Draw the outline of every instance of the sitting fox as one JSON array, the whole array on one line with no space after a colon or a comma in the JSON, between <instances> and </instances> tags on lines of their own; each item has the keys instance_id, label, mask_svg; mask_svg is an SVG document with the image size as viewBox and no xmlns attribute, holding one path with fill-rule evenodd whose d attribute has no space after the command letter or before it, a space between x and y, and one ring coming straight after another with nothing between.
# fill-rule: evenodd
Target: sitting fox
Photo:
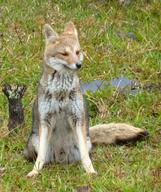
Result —
<instances>
[{"instance_id":1,"label":"sitting fox","mask_svg":"<svg viewBox=\"0 0 161 192\"><path fill-rule=\"evenodd\" d=\"M32 132L28 140L24 153L26 159L31 160L37 159L32 171L28 173L27 177L32 177L37 175L43 167L44 164L52 162L67 163L71 163L81 161L84 168L87 173L96 173L93 167L89 154L93 144L114 144L133 140L137 140L142 136L146 134L146 131L126 124L106 124L98 125L89 128L88 123L88 115L84 99L81 92L79 79L77 73L80 68L82 67L83 55L80 49L77 30L72 22L68 22L63 33L59 35L47 24L44 27L44 31L46 43L44 55L44 63L42 76L39 83L37 97L33 109L33 123Z\"/></svg>"}]
</instances>

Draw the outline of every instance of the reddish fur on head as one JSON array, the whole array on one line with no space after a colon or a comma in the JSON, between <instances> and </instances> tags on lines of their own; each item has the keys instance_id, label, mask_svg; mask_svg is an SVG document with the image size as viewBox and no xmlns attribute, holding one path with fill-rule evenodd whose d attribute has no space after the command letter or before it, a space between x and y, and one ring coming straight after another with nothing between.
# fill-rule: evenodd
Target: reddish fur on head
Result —
<instances>
[{"instance_id":1,"label":"reddish fur on head","mask_svg":"<svg viewBox=\"0 0 161 192\"><path fill-rule=\"evenodd\" d=\"M54 68L54 64L50 64L56 62L56 60L58 61L57 63L62 63L57 67L56 65L55 71L56 69L57 71L56 67L62 69L64 66L69 68L70 69L77 69L77 65L80 64L81 64L82 59L82 55L80 51L80 46L78 38L78 34L76 29L73 23L71 22L70 22L66 24L66 25L63 33L59 35L52 29L50 25L46 24L44 27L44 32L46 40L46 45L44 57L46 63L52 67ZM53 59L51 63L51 59L51 58ZM61 68L60 66L62 64Z\"/></svg>"}]
</instances>

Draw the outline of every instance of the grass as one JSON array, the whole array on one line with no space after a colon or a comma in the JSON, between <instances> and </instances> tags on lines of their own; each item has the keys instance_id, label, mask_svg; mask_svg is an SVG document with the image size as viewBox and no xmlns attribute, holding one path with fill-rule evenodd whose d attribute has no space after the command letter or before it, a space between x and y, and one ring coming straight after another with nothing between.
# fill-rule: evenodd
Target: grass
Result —
<instances>
[{"instance_id":1,"label":"grass","mask_svg":"<svg viewBox=\"0 0 161 192\"><path fill-rule=\"evenodd\" d=\"M161 138L161 95L159 89L161 85L161 57L160 30L161 26L160 1L154 0L149 3L142 0L137 0L127 7L120 6L117 1L92 1L78 0L74 1L70 0L64 1L33 1L29 0L25 1L11 0L6 1L0 0L0 40L1 57L0 60L0 128L1 132L0 141L0 166L5 168L4 172L0 174L0 191L4 192L53 191L60 192L76 190L79 186L89 186L89 191L100 192L159 192L161 188L160 178L161 176ZM92 156L94 166L99 173L97 177L90 177L86 175L81 165L52 165L45 167L41 173L37 178L28 180L25 176L32 168L33 164L26 161L22 156L22 152L29 134L31 125L31 111L33 102L35 98L37 85L40 78L44 45L44 38L42 34L42 28L44 23L50 23L58 32L62 31L64 24L70 20L74 21L79 30L81 45L85 55L84 65L79 74L83 82L89 81L95 79L110 80L116 77L124 76L130 79L137 80L141 83L142 87L150 85L151 89L143 89L140 93L133 95L120 93L117 89L109 88L104 91L93 94L89 93L88 97L93 101L89 103L91 117L91 124L95 124L101 122L127 122L139 127L146 128L150 134L150 138L133 146L99 146L93 149ZM7 137L7 128L8 114L7 101L1 90L4 83L8 83L13 84L22 83L27 85L27 90L23 100L23 104L25 111L25 125L18 132L15 136ZM130 32L133 33L137 39L133 40L126 34ZM101 107L105 108L105 115L101 116Z\"/></svg>"}]
</instances>

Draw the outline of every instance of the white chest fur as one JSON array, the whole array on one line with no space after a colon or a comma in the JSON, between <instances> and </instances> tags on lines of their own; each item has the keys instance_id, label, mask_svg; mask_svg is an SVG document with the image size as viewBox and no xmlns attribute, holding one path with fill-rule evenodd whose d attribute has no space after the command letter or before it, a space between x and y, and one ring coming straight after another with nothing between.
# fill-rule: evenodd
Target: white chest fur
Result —
<instances>
[{"instance_id":1,"label":"white chest fur","mask_svg":"<svg viewBox=\"0 0 161 192\"><path fill-rule=\"evenodd\" d=\"M46 89L51 93L60 92L64 91L69 92L76 87L77 84L79 83L78 78L76 75L70 74L58 73L56 72L55 74L51 75L48 76L47 86Z\"/></svg>"},{"instance_id":2,"label":"white chest fur","mask_svg":"<svg viewBox=\"0 0 161 192\"><path fill-rule=\"evenodd\" d=\"M73 105L74 102L70 99L70 95L73 93L75 93L75 90L78 89L79 84L79 80L76 74L71 74L65 73L67 74L61 73L55 72L55 73L48 75L46 81L44 81L44 78L41 79L40 83L44 90L44 92L39 98L39 109L40 115L44 118L45 115L49 113L55 113L60 114L61 111L66 109L68 107L69 109L69 106ZM73 100L76 100L76 98L73 98Z\"/></svg>"}]
</instances>

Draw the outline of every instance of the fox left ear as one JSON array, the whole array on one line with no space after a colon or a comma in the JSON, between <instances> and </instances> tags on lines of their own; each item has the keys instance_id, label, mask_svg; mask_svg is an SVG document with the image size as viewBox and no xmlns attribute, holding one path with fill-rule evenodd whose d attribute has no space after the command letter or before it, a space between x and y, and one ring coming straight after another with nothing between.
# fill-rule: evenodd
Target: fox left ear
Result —
<instances>
[{"instance_id":1,"label":"fox left ear","mask_svg":"<svg viewBox=\"0 0 161 192\"><path fill-rule=\"evenodd\" d=\"M70 34L74 34L74 35L78 36L78 33L76 28L73 22L72 23L71 21L67 23L65 27L64 33Z\"/></svg>"},{"instance_id":2,"label":"fox left ear","mask_svg":"<svg viewBox=\"0 0 161 192\"><path fill-rule=\"evenodd\" d=\"M49 41L55 41L58 37L58 35L52 28L49 24L45 24L44 27L44 32L47 43Z\"/></svg>"}]
</instances>

